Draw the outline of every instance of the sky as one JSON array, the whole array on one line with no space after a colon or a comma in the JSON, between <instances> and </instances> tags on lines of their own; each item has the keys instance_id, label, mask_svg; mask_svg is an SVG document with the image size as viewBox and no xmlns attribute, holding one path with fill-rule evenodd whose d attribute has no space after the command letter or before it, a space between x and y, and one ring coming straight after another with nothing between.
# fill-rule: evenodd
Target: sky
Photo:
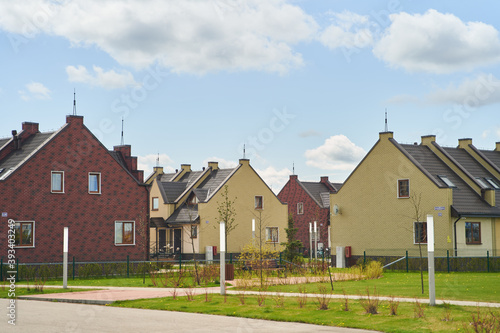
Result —
<instances>
[{"instance_id":1,"label":"sky","mask_svg":"<svg viewBox=\"0 0 500 333\"><path fill-rule=\"evenodd\" d=\"M321 176L328 176L331 182L343 182L376 142L379 134L385 130L385 111L388 115L388 128L399 143L420 142L421 136L434 134L441 146L456 146L459 138L471 138L477 148L492 149L500 138L500 121L497 110L500 102L500 4L496 1L455 1L227 0L132 0L16 1L0 0L0 137L7 137L25 121L39 122L41 131L56 130L65 124L65 115L73 113L73 95L76 90L76 113L84 116L84 123L108 149L121 143L121 128L123 123L125 145L129 143L147 177L158 160L167 173L180 168L180 164L191 164L193 170L199 170L210 161L218 161L221 168L234 167L243 156L277 194L294 170L301 181L319 181Z\"/></svg>"}]
</instances>

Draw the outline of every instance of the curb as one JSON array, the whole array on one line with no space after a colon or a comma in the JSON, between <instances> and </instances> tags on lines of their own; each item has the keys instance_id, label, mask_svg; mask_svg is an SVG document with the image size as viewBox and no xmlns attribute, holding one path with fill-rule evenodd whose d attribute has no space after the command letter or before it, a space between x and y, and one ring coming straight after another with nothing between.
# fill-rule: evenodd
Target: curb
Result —
<instances>
[{"instance_id":1,"label":"curb","mask_svg":"<svg viewBox=\"0 0 500 333\"><path fill-rule=\"evenodd\" d=\"M89 305L107 305L113 303L113 301L96 300L76 299L66 299L48 298L50 297L43 298L39 297L23 296L19 296L18 299L28 300L41 301L57 302L66 303L91 304Z\"/></svg>"}]
</instances>

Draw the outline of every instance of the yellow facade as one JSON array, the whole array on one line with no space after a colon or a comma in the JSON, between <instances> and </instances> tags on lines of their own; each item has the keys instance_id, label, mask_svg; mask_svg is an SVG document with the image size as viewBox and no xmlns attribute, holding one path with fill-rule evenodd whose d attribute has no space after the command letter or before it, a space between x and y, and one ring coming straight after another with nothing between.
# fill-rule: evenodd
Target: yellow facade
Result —
<instances>
[{"instance_id":1,"label":"yellow facade","mask_svg":"<svg viewBox=\"0 0 500 333\"><path fill-rule=\"evenodd\" d=\"M195 253L205 253L206 246L220 246L219 235L219 221L218 204L224 201L223 188L228 186L229 199L233 201L236 212L235 221L236 227L228 236L227 253L239 253L245 245L252 241L252 219L256 219L256 225L259 226L259 212L262 219L262 238L266 237L265 227L278 227L279 241L271 244L278 250L282 249L280 243L286 241L287 213L287 204L282 204L276 196L250 165L248 160L240 160L240 164L237 169L207 202L199 202L197 207L199 216L198 234L194 241ZM150 218L159 217L166 219L173 214L176 208L180 207L187 198L189 193L184 194L176 204L167 204L163 202L162 196L156 178L152 183L150 198L158 197L160 202L158 210L150 210ZM182 232L182 253L192 253L191 236L191 226L185 225ZM192 188L196 188L211 172L217 168L217 164L210 163L206 173ZM263 209L255 209L255 196L263 196ZM156 241L156 229L151 228L151 245ZM256 233L258 238L259 233L257 228Z\"/></svg>"},{"instance_id":2,"label":"yellow facade","mask_svg":"<svg viewBox=\"0 0 500 333\"><path fill-rule=\"evenodd\" d=\"M363 255L364 250L369 255L404 255L407 249L412 256L418 253L418 244L414 244L414 222L417 222L415 209L420 195L421 199L419 206L420 222L426 222L426 214L432 214L434 218L436 255L446 254L446 250L453 250L453 222L450 209L452 202L452 188L440 188L434 183L389 140L393 137L392 132L381 133L379 140L365 158L352 173L338 192L330 195L330 207L338 207L338 211L335 215L336 209L332 209L331 218L331 240L333 254L337 246L351 246L353 255ZM410 198L398 198L398 180L409 179Z\"/></svg>"}]
</instances>

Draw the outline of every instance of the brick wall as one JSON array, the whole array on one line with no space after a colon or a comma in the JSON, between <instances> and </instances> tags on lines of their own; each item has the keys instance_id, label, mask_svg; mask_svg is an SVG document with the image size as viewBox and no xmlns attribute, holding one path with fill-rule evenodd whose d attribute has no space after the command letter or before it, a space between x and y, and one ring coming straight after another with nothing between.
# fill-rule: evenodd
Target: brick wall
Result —
<instances>
[{"instance_id":1,"label":"brick wall","mask_svg":"<svg viewBox=\"0 0 500 333\"><path fill-rule=\"evenodd\" d=\"M142 186L119 165L100 142L93 136L83 124L83 118L69 116L67 120L68 124L45 146L25 164L0 184L0 210L7 213L8 217L0 217L0 244L7 244L7 222L9 218L19 221L35 221L35 248L16 248L16 256L20 262L58 262L62 261L63 227L69 227L69 258L75 257L77 261L125 260L128 254L131 260L147 259L147 234L148 195L147 188ZM116 246L114 240L114 229L115 221L135 221L135 246ZM64 193L51 193L51 171L64 171ZM88 194L88 176L89 172L101 172L101 194ZM5 259L7 254L6 246L2 245L1 256Z\"/></svg>"}]
</instances>

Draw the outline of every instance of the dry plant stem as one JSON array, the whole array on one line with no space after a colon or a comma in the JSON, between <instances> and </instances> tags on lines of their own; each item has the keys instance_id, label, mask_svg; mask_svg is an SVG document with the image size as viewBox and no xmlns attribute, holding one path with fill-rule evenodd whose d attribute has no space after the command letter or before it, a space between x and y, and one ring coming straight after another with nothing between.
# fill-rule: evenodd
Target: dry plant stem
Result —
<instances>
[{"instance_id":1,"label":"dry plant stem","mask_svg":"<svg viewBox=\"0 0 500 333\"><path fill-rule=\"evenodd\" d=\"M415 316L415 318L423 318L425 317L423 305L416 299L415 304L414 312Z\"/></svg>"},{"instance_id":2,"label":"dry plant stem","mask_svg":"<svg viewBox=\"0 0 500 333\"><path fill-rule=\"evenodd\" d=\"M321 295L317 296L318 304L318 309L321 310L327 310L331 299L329 296L330 293L328 293L327 288L324 286L320 286L319 289L320 294Z\"/></svg>"},{"instance_id":3,"label":"dry plant stem","mask_svg":"<svg viewBox=\"0 0 500 333\"><path fill-rule=\"evenodd\" d=\"M349 300L344 289L343 288L344 300L343 307L343 311L349 311Z\"/></svg>"},{"instance_id":4,"label":"dry plant stem","mask_svg":"<svg viewBox=\"0 0 500 333\"><path fill-rule=\"evenodd\" d=\"M378 314L378 310L379 302L378 295L376 292L376 287L375 289L373 298L370 297L369 288L367 288L367 298L364 300L360 301L361 304L365 310L367 314Z\"/></svg>"},{"instance_id":5,"label":"dry plant stem","mask_svg":"<svg viewBox=\"0 0 500 333\"><path fill-rule=\"evenodd\" d=\"M188 301L193 301L194 299L195 292L194 289L190 288L189 288L185 290L185 293L187 297Z\"/></svg>"},{"instance_id":6,"label":"dry plant stem","mask_svg":"<svg viewBox=\"0 0 500 333\"><path fill-rule=\"evenodd\" d=\"M391 298L389 302L390 311L390 315L395 316L397 315L397 310L399 305L399 301L395 301L394 297L392 295Z\"/></svg>"}]
</instances>

